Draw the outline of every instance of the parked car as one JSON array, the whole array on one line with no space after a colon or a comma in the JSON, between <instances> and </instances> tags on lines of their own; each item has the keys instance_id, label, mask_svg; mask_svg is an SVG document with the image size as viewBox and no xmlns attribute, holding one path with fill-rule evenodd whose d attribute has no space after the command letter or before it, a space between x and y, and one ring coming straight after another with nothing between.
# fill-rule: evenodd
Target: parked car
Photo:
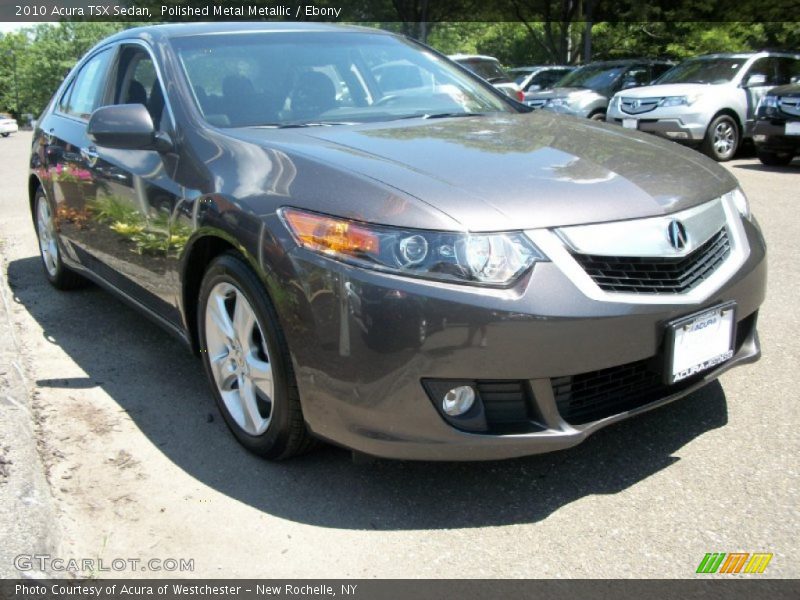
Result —
<instances>
[{"instance_id":1,"label":"parked car","mask_svg":"<svg viewBox=\"0 0 800 600\"><path fill-rule=\"evenodd\" d=\"M523 95L518 87L514 82L511 76L504 70L497 58L491 56L458 54L449 56L450 59L456 62L490 83L507 95L519 101L523 100Z\"/></svg>"},{"instance_id":2,"label":"parked car","mask_svg":"<svg viewBox=\"0 0 800 600\"><path fill-rule=\"evenodd\" d=\"M763 164L773 166L780 166L789 164L795 156L800 155L800 81L792 84L773 88L763 97L757 110L756 119L753 135L758 157Z\"/></svg>"},{"instance_id":3,"label":"parked car","mask_svg":"<svg viewBox=\"0 0 800 600\"><path fill-rule=\"evenodd\" d=\"M612 102L607 120L627 127L649 132L689 145L697 146L710 157L718 161L727 161L734 156L743 139L751 137L755 119L755 111L761 98L774 86L788 84L792 76L800 74L800 54L769 52L714 54L689 59L665 74L653 85L619 93Z\"/></svg>"},{"instance_id":4,"label":"parked car","mask_svg":"<svg viewBox=\"0 0 800 600\"><path fill-rule=\"evenodd\" d=\"M605 120L610 97L620 90L646 85L669 69L673 64L667 61L644 59L623 60L595 62L576 69L557 82L552 89L525 95L525 103L535 109L543 109L555 112L590 118L594 120Z\"/></svg>"},{"instance_id":5,"label":"parked car","mask_svg":"<svg viewBox=\"0 0 800 600\"><path fill-rule=\"evenodd\" d=\"M530 111L425 46L388 32L320 23L173 23L127 30L98 43L72 70L45 109L34 133L27 189L45 277L58 289L73 288L88 279L112 291L181 339L200 356L216 403L233 436L254 453L278 460L305 451L318 437L370 455L410 459L470 460L506 458L571 447L604 426L668 403L705 385L727 370L760 357L756 321L765 293L767 249L735 176L691 151L648 135L623 136L593 122ZM409 94L382 91L374 73L410 62L434 87L411 85ZM153 365L126 365L145 374Z\"/></svg>"},{"instance_id":6,"label":"parked car","mask_svg":"<svg viewBox=\"0 0 800 600\"><path fill-rule=\"evenodd\" d=\"M508 72L514 78L514 82L522 92L532 92L549 89L567 74L575 70L575 67L562 65L541 65L537 66L528 66L509 69Z\"/></svg>"},{"instance_id":7,"label":"parked car","mask_svg":"<svg viewBox=\"0 0 800 600\"><path fill-rule=\"evenodd\" d=\"M18 124L16 120L10 115L6 113L0 113L0 134L3 137L8 137L12 133L16 133L18 130Z\"/></svg>"}]
</instances>

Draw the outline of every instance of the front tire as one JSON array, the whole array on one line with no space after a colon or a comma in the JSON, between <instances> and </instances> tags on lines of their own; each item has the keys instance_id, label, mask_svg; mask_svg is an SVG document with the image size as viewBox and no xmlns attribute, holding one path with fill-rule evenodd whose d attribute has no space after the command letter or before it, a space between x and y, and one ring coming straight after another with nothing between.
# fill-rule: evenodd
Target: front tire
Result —
<instances>
[{"instance_id":1,"label":"front tire","mask_svg":"<svg viewBox=\"0 0 800 600\"><path fill-rule=\"evenodd\" d=\"M37 191L34 198L34 222L40 250L40 256L45 274L51 285L60 290L69 290L84 287L88 281L72 270L63 263L59 247L57 229L52 208L41 186Z\"/></svg>"},{"instance_id":2,"label":"front tire","mask_svg":"<svg viewBox=\"0 0 800 600\"><path fill-rule=\"evenodd\" d=\"M315 443L305 425L288 349L274 309L263 285L250 267L237 253L223 253L210 264L201 285L198 309L198 328L202 359L215 400L226 423L239 442L250 451L265 458L280 460L308 451Z\"/></svg>"},{"instance_id":3,"label":"front tire","mask_svg":"<svg viewBox=\"0 0 800 600\"><path fill-rule=\"evenodd\" d=\"M605 121L606 119L606 113L601 111L599 111L592 114L588 117L590 120L599 121Z\"/></svg>"},{"instance_id":4,"label":"front tire","mask_svg":"<svg viewBox=\"0 0 800 600\"><path fill-rule=\"evenodd\" d=\"M762 164L769 166L785 166L791 163L793 159L793 154L789 153L779 153L763 151L758 151L757 154L758 158Z\"/></svg>"},{"instance_id":5,"label":"front tire","mask_svg":"<svg viewBox=\"0 0 800 600\"><path fill-rule=\"evenodd\" d=\"M4 132L3 134L2 132L2 137L9 137L10 133L6 132Z\"/></svg>"},{"instance_id":6,"label":"front tire","mask_svg":"<svg viewBox=\"0 0 800 600\"><path fill-rule=\"evenodd\" d=\"M702 146L702 151L711 158L719 162L724 162L733 158L737 151L741 142L741 133L738 125L735 120L731 116L723 114L713 119L708 128Z\"/></svg>"}]
</instances>

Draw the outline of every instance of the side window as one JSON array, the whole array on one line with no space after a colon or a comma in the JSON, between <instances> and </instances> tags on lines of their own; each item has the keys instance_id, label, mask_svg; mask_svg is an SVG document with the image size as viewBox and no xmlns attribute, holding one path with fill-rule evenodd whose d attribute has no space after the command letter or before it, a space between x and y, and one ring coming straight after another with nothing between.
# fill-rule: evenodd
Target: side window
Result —
<instances>
[{"instance_id":1,"label":"side window","mask_svg":"<svg viewBox=\"0 0 800 600\"><path fill-rule=\"evenodd\" d=\"M106 87L106 73L111 54L111 50L104 50L90 59L81 69L66 91L59 104L59 109L65 113L83 119L88 119L92 112L101 104Z\"/></svg>"},{"instance_id":2,"label":"side window","mask_svg":"<svg viewBox=\"0 0 800 600\"><path fill-rule=\"evenodd\" d=\"M133 48L129 47L123 50L117 76L118 80L116 87L117 93L115 99L115 104L142 104L147 108L157 130L162 128L162 120L165 104L163 90L156 74L155 66L149 54L145 51L138 47Z\"/></svg>"},{"instance_id":3,"label":"side window","mask_svg":"<svg viewBox=\"0 0 800 600\"><path fill-rule=\"evenodd\" d=\"M652 76L651 77L651 81L656 79L662 75L667 71L672 68L672 65L666 64L652 64L651 69Z\"/></svg>"},{"instance_id":4,"label":"side window","mask_svg":"<svg viewBox=\"0 0 800 600\"><path fill-rule=\"evenodd\" d=\"M623 89L642 86L647 84L649 81L649 70L647 66L641 66L637 67L633 67L624 74L622 85Z\"/></svg>"},{"instance_id":5,"label":"side window","mask_svg":"<svg viewBox=\"0 0 800 600\"><path fill-rule=\"evenodd\" d=\"M772 57L765 57L757 60L752 64L744 80L744 81L757 74L764 75L766 79L765 85L777 85L777 59Z\"/></svg>"},{"instance_id":6,"label":"side window","mask_svg":"<svg viewBox=\"0 0 800 600\"><path fill-rule=\"evenodd\" d=\"M788 57L782 57L778 59L778 77L779 83L776 85L782 85L789 84L793 78L800 76L800 59L796 59Z\"/></svg>"}]
</instances>

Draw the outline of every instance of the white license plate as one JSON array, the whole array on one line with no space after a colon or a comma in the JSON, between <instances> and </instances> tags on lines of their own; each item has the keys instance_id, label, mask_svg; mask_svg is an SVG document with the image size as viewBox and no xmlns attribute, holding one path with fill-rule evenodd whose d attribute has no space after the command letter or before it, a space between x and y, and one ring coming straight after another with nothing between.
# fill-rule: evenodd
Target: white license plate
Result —
<instances>
[{"instance_id":1,"label":"white license plate","mask_svg":"<svg viewBox=\"0 0 800 600\"><path fill-rule=\"evenodd\" d=\"M800 135L800 121L791 121L786 123L785 128L785 135Z\"/></svg>"},{"instance_id":2,"label":"white license plate","mask_svg":"<svg viewBox=\"0 0 800 600\"><path fill-rule=\"evenodd\" d=\"M668 337L671 342L671 348L668 375L668 383L675 383L720 364L733 356L733 349L735 314L735 305L730 303L671 322Z\"/></svg>"},{"instance_id":3,"label":"white license plate","mask_svg":"<svg viewBox=\"0 0 800 600\"><path fill-rule=\"evenodd\" d=\"M622 122L622 126L625 128L634 129L638 129L638 120L636 119L623 119Z\"/></svg>"}]
</instances>

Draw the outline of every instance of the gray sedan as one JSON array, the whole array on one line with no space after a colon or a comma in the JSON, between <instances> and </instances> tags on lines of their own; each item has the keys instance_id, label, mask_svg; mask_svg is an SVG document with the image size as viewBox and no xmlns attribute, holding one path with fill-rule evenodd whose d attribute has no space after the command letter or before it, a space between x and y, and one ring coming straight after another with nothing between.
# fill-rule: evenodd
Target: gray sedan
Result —
<instances>
[{"instance_id":1,"label":"gray sedan","mask_svg":"<svg viewBox=\"0 0 800 600\"><path fill-rule=\"evenodd\" d=\"M532 113L429 48L382 31L317 24L210 24L161 25L126 31L100 42L70 73L37 123L27 185L45 276L57 288L66 290L93 281L125 299L185 342L202 359L213 395L233 435L249 450L274 460L296 455L323 439L372 455L411 459L468 460L505 458L567 448L606 425L677 399L735 367L760 357L756 323L766 283L765 242L734 177L704 156L654 137L542 112Z\"/></svg>"}]
</instances>

